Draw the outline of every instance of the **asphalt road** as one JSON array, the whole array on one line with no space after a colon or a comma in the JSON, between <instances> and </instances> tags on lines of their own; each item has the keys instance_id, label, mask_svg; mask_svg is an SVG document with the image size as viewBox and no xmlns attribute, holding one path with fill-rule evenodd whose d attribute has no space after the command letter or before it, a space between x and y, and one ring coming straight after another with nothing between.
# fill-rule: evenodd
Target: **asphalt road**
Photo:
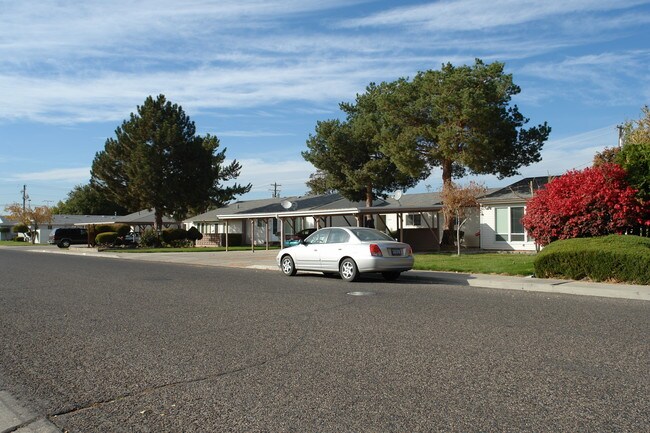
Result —
<instances>
[{"instance_id":1,"label":"asphalt road","mask_svg":"<svg viewBox=\"0 0 650 433\"><path fill-rule=\"evenodd\" d=\"M475 288L423 282L406 276L393 284L372 278L351 285L338 279L306 274L287 279L278 272L91 258L82 256L33 253L0 249L3 276L0 280L0 393L11 396L37 420L47 420L66 432L119 432L294 431L299 432L536 431L650 431L650 302ZM351 291L372 293L361 296L349 295Z\"/></svg>"}]
</instances>

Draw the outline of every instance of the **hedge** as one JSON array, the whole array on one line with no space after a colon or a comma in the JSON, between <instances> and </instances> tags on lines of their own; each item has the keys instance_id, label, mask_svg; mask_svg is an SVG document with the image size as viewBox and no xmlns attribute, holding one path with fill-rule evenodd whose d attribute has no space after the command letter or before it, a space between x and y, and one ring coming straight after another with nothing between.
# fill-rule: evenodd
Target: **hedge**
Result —
<instances>
[{"instance_id":1,"label":"hedge","mask_svg":"<svg viewBox=\"0 0 650 433\"><path fill-rule=\"evenodd\" d=\"M603 281L626 282L636 284L650 284L650 238L628 235L609 235L604 237L586 238L579 238L555 241L546 246L535 258L534 265L536 276L544 278L555 277L578 280L587 278L593 281Z\"/></svg>"},{"instance_id":2,"label":"hedge","mask_svg":"<svg viewBox=\"0 0 650 433\"><path fill-rule=\"evenodd\" d=\"M115 232L114 228L112 224L102 224L100 225L96 225L94 228L94 232L97 234L111 232Z\"/></svg>"},{"instance_id":3,"label":"hedge","mask_svg":"<svg viewBox=\"0 0 650 433\"><path fill-rule=\"evenodd\" d=\"M97 235L95 239L96 244L101 245L113 245L117 239L119 233L115 232L102 232Z\"/></svg>"},{"instance_id":4,"label":"hedge","mask_svg":"<svg viewBox=\"0 0 650 433\"><path fill-rule=\"evenodd\" d=\"M168 244L171 244L176 241L182 241L187 239L187 232L185 229L177 228L167 228L162 231L161 234L163 241Z\"/></svg>"},{"instance_id":5,"label":"hedge","mask_svg":"<svg viewBox=\"0 0 650 433\"><path fill-rule=\"evenodd\" d=\"M118 236L119 237L123 237L130 233L131 231L131 227L127 224L118 223L113 225L113 231L117 232Z\"/></svg>"}]
</instances>

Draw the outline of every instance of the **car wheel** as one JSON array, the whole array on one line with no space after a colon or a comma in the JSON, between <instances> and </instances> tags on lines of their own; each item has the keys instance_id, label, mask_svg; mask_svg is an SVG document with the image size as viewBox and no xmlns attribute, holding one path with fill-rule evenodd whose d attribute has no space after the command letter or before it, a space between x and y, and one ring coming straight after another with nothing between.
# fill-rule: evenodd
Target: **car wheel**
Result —
<instances>
[{"instance_id":1,"label":"car wheel","mask_svg":"<svg viewBox=\"0 0 650 433\"><path fill-rule=\"evenodd\" d=\"M389 281L393 281L397 279L400 275L400 272L382 272L382 276L383 276L385 280Z\"/></svg>"},{"instance_id":2,"label":"car wheel","mask_svg":"<svg viewBox=\"0 0 650 433\"><path fill-rule=\"evenodd\" d=\"M281 269L283 273L284 274L288 276L293 276L295 275L297 271L293 260L290 255L285 255L281 260Z\"/></svg>"},{"instance_id":3,"label":"car wheel","mask_svg":"<svg viewBox=\"0 0 650 433\"><path fill-rule=\"evenodd\" d=\"M340 274L342 279L348 282L351 282L356 280L358 276L358 269L355 262L350 258L345 258L341 263L339 268Z\"/></svg>"},{"instance_id":4,"label":"car wheel","mask_svg":"<svg viewBox=\"0 0 650 433\"><path fill-rule=\"evenodd\" d=\"M71 244L69 240L65 239L67 240L63 240L57 245L61 248L69 248Z\"/></svg>"}]
</instances>

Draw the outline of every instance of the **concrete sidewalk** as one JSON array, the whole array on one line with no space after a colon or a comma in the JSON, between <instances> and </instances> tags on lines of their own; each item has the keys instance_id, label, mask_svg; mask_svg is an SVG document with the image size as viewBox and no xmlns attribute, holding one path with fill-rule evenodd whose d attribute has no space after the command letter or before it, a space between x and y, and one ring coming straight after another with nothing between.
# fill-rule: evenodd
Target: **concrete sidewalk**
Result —
<instances>
[{"instance_id":1,"label":"concrete sidewalk","mask_svg":"<svg viewBox=\"0 0 650 433\"><path fill-rule=\"evenodd\" d=\"M530 291L629 299L650 301L650 286L646 285L614 284L567 280L504 276L498 275L456 273L413 270L403 274L404 277L423 280L429 282L441 284L446 283L466 286L499 289ZM167 253L132 253L98 252L96 248L78 247L63 249L47 245L38 245L28 251L61 254L76 254L86 256L124 260L148 261L207 266L259 269L279 272L275 259L278 250L257 249L253 251Z\"/></svg>"}]
</instances>

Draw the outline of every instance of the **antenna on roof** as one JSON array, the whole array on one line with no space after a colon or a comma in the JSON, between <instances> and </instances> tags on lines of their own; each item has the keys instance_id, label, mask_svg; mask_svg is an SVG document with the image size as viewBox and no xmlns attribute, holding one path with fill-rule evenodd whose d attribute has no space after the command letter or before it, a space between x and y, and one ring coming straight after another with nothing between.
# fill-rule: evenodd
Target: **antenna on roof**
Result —
<instances>
[{"instance_id":1,"label":"antenna on roof","mask_svg":"<svg viewBox=\"0 0 650 433\"><path fill-rule=\"evenodd\" d=\"M287 210L295 210L297 207L297 203L289 201L290 200L284 200L280 203L283 208Z\"/></svg>"}]
</instances>

